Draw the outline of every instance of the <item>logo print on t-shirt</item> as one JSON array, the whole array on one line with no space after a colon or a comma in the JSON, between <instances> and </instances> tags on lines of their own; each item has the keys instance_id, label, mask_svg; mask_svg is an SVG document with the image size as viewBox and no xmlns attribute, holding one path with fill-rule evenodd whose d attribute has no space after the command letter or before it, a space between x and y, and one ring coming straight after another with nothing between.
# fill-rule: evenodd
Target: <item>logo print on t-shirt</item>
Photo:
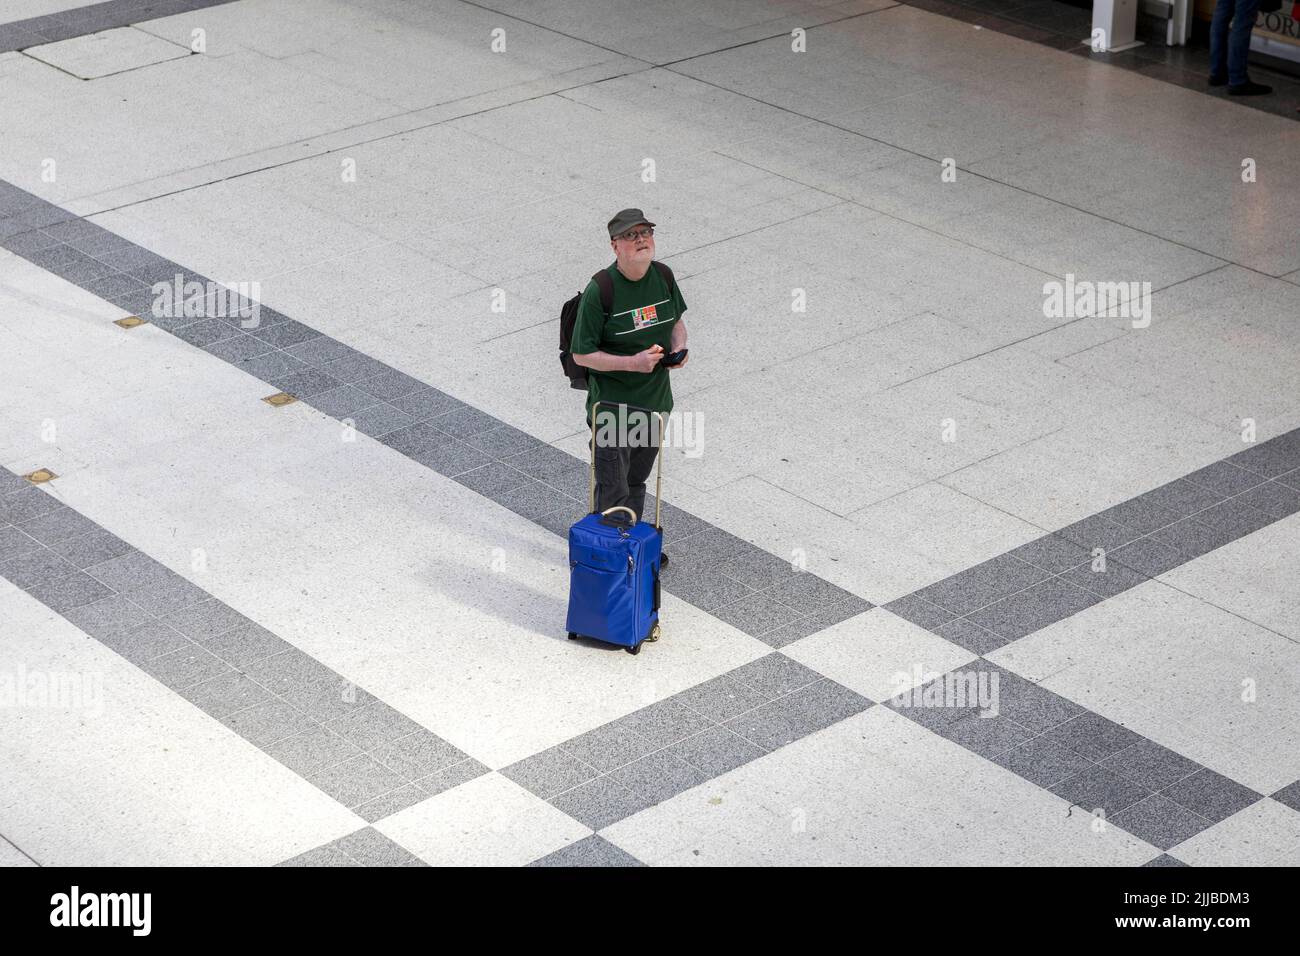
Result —
<instances>
[{"instance_id":1,"label":"logo print on t-shirt","mask_svg":"<svg viewBox=\"0 0 1300 956\"><path fill-rule=\"evenodd\" d=\"M653 323L657 320L657 315L656 306L652 305L641 308L632 310L632 320L634 328L639 329Z\"/></svg>"}]
</instances>

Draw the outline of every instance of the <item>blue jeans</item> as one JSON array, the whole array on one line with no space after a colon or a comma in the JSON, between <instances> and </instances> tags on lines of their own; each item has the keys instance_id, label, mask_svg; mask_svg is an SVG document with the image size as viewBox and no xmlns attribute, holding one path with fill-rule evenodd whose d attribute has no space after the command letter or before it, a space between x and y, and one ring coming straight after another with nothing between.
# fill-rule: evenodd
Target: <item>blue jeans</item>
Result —
<instances>
[{"instance_id":1,"label":"blue jeans","mask_svg":"<svg viewBox=\"0 0 1300 956\"><path fill-rule=\"evenodd\" d=\"M1211 76L1222 77L1226 73L1229 86L1237 86L1248 82L1247 61L1251 33L1258 12L1259 0L1217 0L1212 19L1210 31L1210 46Z\"/></svg>"}]
</instances>

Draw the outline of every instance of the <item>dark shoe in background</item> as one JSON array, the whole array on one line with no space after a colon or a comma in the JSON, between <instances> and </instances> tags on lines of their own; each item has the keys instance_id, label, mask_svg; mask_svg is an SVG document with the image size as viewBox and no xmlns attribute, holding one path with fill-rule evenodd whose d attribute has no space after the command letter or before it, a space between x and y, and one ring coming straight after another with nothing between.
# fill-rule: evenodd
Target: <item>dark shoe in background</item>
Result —
<instances>
[{"instance_id":1,"label":"dark shoe in background","mask_svg":"<svg viewBox=\"0 0 1300 956\"><path fill-rule=\"evenodd\" d=\"M669 557L666 551L661 552L661 556L660 565L661 569L667 567L669 563Z\"/></svg>"},{"instance_id":2,"label":"dark shoe in background","mask_svg":"<svg viewBox=\"0 0 1300 956\"><path fill-rule=\"evenodd\" d=\"M1270 86L1253 82L1248 80L1246 83L1235 86L1228 86L1228 95L1241 96L1265 95L1273 93L1273 88Z\"/></svg>"},{"instance_id":3,"label":"dark shoe in background","mask_svg":"<svg viewBox=\"0 0 1300 956\"><path fill-rule=\"evenodd\" d=\"M1218 76L1211 74L1208 79L1208 85L1211 87L1219 87L1227 85L1227 80L1226 76Z\"/></svg>"}]
</instances>

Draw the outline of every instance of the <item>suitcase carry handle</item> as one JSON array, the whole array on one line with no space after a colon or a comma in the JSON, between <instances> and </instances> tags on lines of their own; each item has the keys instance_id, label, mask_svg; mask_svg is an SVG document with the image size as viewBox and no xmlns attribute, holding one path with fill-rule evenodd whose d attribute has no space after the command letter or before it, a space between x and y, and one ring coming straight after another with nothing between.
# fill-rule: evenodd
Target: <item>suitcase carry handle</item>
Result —
<instances>
[{"instance_id":1,"label":"suitcase carry handle","mask_svg":"<svg viewBox=\"0 0 1300 956\"><path fill-rule=\"evenodd\" d=\"M629 404L599 400L592 405L591 426L590 506L589 513L595 513L595 485L596 411L600 405L605 404L625 407L630 410L651 413L659 420L659 438L658 453L656 457L656 499L655 528L662 532L660 517L662 466L663 455L662 450L664 426L664 421L662 413ZM635 513L629 509L623 508L633 515L633 524L637 519Z\"/></svg>"},{"instance_id":2,"label":"suitcase carry handle","mask_svg":"<svg viewBox=\"0 0 1300 956\"><path fill-rule=\"evenodd\" d=\"M630 508L623 506L614 506L601 512L602 517L608 517L611 513L620 511L625 512L630 516L632 525L635 525L638 519L636 513ZM618 524L620 523L612 520L604 523L611 524Z\"/></svg>"}]
</instances>

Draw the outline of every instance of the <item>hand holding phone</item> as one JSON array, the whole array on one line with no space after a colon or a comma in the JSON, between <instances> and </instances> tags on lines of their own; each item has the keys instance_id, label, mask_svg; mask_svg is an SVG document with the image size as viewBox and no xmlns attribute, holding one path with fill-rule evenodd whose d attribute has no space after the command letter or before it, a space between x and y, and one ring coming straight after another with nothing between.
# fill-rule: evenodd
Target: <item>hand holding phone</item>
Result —
<instances>
[{"instance_id":1,"label":"hand holding phone","mask_svg":"<svg viewBox=\"0 0 1300 956\"><path fill-rule=\"evenodd\" d=\"M662 366L671 368L680 366L686 359L689 349L681 349L681 350L667 354L661 359L660 363Z\"/></svg>"}]
</instances>

